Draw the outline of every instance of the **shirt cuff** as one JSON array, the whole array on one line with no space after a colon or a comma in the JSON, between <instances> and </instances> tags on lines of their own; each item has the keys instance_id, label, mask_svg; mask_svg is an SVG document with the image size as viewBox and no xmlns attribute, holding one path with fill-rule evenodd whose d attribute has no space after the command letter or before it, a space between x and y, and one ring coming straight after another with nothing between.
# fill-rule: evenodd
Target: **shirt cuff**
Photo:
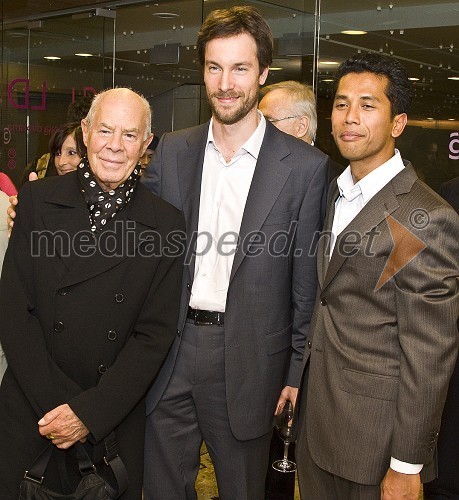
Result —
<instances>
[{"instance_id":1,"label":"shirt cuff","mask_svg":"<svg viewBox=\"0 0 459 500\"><path fill-rule=\"evenodd\" d=\"M397 472L405 474L416 474L420 473L423 467L423 464L413 464L401 461L391 456L390 468Z\"/></svg>"}]
</instances>

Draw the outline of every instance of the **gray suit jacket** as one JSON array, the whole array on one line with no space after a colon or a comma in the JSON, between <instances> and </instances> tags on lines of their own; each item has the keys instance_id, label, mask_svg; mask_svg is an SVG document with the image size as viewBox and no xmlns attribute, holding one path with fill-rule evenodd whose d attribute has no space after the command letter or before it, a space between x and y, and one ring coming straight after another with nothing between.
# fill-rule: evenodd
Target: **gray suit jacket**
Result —
<instances>
[{"instance_id":1,"label":"gray suit jacket","mask_svg":"<svg viewBox=\"0 0 459 500\"><path fill-rule=\"evenodd\" d=\"M279 131L268 122L247 200L239 234L239 244L232 267L225 314L225 352L226 388L230 425L237 439L252 439L269 431L273 423L273 412L282 387L286 384L298 386L300 380L302 355L314 303L317 283L314 245L322 224L327 184L327 157L316 149ZM197 127L165 135L159 144L153 169L155 173L155 190L159 195L184 212L187 230L187 244L192 247L198 224L202 170L209 123ZM194 272L194 257L190 250L184 268L181 308L176 340L166 361L147 399L147 412L151 412L164 391L173 370L186 318Z\"/></svg>"},{"instance_id":2,"label":"gray suit jacket","mask_svg":"<svg viewBox=\"0 0 459 500\"><path fill-rule=\"evenodd\" d=\"M339 236L331 260L326 255L328 237L320 240L318 254L319 285L317 301L310 330L312 343L307 390L305 430L311 455L316 464L327 471L361 484L379 484L388 468L391 456L408 463L432 464L449 379L456 359L458 340L456 325L459 298L458 293L459 217L439 196L417 178L411 166L407 167L375 195ZM335 180L330 187L329 209L324 229L331 230L338 190ZM422 475L424 480L432 476L430 467L424 467Z\"/></svg>"}]
</instances>

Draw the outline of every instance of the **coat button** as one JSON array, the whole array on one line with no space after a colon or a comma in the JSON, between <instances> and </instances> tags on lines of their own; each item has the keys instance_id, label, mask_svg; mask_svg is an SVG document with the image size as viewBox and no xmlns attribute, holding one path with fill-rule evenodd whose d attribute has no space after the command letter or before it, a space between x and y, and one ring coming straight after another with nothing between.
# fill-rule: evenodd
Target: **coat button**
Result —
<instances>
[{"instance_id":1,"label":"coat button","mask_svg":"<svg viewBox=\"0 0 459 500\"><path fill-rule=\"evenodd\" d=\"M312 345L311 341L308 341L307 343L309 349L310 347L311 349Z\"/></svg>"},{"instance_id":2,"label":"coat button","mask_svg":"<svg viewBox=\"0 0 459 500\"><path fill-rule=\"evenodd\" d=\"M182 332L180 331L182 330L178 329L176 331L178 337L180 337Z\"/></svg>"},{"instance_id":3,"label":"coat button","mask_svg":"<svg viewBox=\"0 0 459 500\"><path fill-rule=\"evenodd\" d=\"M115 299L117 303L122 303L124 300L124 295L122 293L118 293L115 295Z\"/></svg>"},{"instance_id":4,"label":"coat button","mask_svg":"<svg viewBox=\"0 0 459 500\"><path fill-rule=\"evenodd\" d=\"M323 306L327 305L327 301L326 298L321 298L320 302L322 306Z\"/></svg>"},{"instance_id":5,"label":"coat button","mask_svg":"<svg viewBox=\"0 0 459 500\"><path fill-rule=\"evenodd\" d=\"M102 364L98 366L98 372L101 374L105 373L107 371L107 367L104 365Z\"/></svg>"},{"instance_id":6,"label":"coat button","mask_svg":"<svg viewBox=\"0 0 459 500\"><path fill-rule=\"evenodd\" d=\"M112 330L110 330L107 335L107 338L111 341L113 341L117 339L118 335L116 331Z\"/></svg>"},{"instance_id":7,"label":"coat button","mask_svg":"<svg viewBox=\"0 0 459 500\"><path fill-rule=\"evenodd\" d=\"M61 332L64 328L64 323L59 321L54 324L54 331L59 332Z\"/></svg>"},{"instance_id":8,"label":"coat button","mask_svg":"<svg viewBox=\"0 0 459 500\"><path fill-rule=\"evenodd\" d=\"M66 288L61 288L63 289L59 289L58 293L60 296L64 296L67 295L67 294L69 290Z\"/></svg>"},{"instance_id":9,"label":"coat button","mask_svg":"<svg viewBox=\"0 0 459 500\"><path fill-rule=\"evenodd\" d=\"M187 290L189 290L190 292L191 288L191 284L189 283L188 282L186 286Z\"/></svg>"}]
</instances>

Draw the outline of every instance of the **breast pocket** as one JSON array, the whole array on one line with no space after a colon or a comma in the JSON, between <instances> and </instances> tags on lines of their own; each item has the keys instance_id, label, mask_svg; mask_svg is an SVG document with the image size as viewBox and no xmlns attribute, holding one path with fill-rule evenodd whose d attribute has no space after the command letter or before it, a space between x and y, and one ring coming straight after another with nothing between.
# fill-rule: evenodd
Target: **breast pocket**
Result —
<instances>
[{"instance_id":1,"label":"breast pocket","mask_svg":"<svg viewBox=\"0 0 459 500\"><path fill-rule=\"evenodd\" d=\"M290 223L292 219L292 212L279 212L277 213L270 213L263 223L263 226L268 226L286 224Z\"/></svg>"}]
</instances>

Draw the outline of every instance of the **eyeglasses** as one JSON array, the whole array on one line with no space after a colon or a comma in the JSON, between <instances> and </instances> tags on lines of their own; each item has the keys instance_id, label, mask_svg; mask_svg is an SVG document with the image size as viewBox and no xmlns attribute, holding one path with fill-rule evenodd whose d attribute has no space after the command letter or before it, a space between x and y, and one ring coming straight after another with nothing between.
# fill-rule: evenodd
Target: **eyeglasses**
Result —
<instances>
[{"instance_id":1,"label":"eyeglasses","mask_svg":"<svg viewBox=\"0 0 459 500\"><path fill-rule=\"evenodd\" d=\"M277 119L269 118L266 119L270 122L273 123L285 120L290 119L298 118L300 116L298 115L294 116L289 116Z\"/></svg>"}]
</instances>

